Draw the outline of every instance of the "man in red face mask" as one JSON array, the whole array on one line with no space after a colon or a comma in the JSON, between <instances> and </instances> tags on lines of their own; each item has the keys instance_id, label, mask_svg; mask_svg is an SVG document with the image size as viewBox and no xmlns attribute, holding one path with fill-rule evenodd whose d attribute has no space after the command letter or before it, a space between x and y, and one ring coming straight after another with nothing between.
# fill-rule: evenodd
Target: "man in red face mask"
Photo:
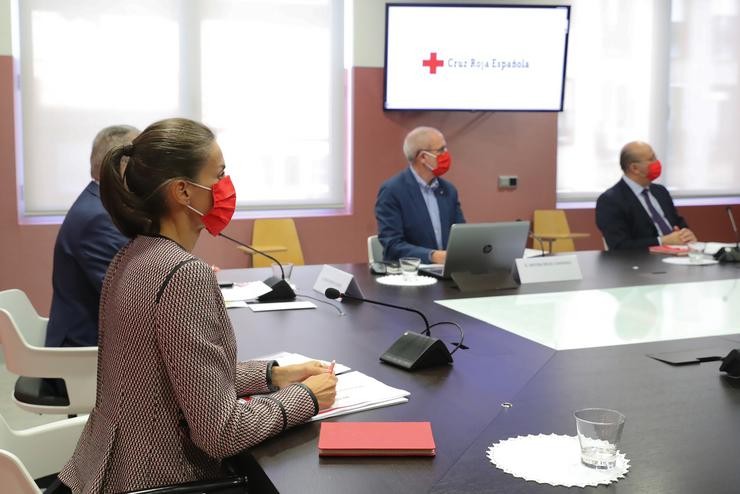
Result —
<instances>
[{"instance_id":1,"label":"man in red face mask","mask_svg":"<svg viewBox=\"0 0 740 494\"><path fill-rule=\"evenodd\" d=\"M596 207L596 222L609 248L613 250L643 248L655 245L682 245L696 240L696 236L687 226L686 222L678 213L668 190L662 185L653 183L661 174L662 166L651 146L644 142L634 141L623 146L620 156L620 165L624 175L619 182L599 196Z\"/></svg>"},{"instance_id":2,"label":"man in red face mask","mask_svg":"<svg viewBox=\"0 0 740 494\"><path fill-rule=\"evenodd\" d=\"M382 184L377 197L375 208L379 239L384 248L384 259L396 260L402 257L418 257L425 263L444 264L446 257L446 248L451 224L465 223L456 188L448 181L441 178L450 168L452 160L443 133L431 127L418 127L411 131L404 140L403 149L409 166Z\"/></svg>"}]
</instances>

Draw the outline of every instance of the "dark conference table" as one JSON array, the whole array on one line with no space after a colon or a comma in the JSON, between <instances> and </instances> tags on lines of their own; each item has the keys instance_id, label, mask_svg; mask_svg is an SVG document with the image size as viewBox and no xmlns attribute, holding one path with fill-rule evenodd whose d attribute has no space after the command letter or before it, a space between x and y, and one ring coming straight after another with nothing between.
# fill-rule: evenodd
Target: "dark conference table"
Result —
<instances>
[{"instance_id":1,"label":"dark conference table","mask_svg":"<svg viewBox=\"0 0 740 494\"><path fill-rule=\"evenodd\" d=\"M343 316L334 308L317 301L318 309L260 313L230 308L241 360L284 350L340 362L391 385L411 392L408 403L328 419L340 421L431 421L438 454L433 458L319 458L317 450L319 423L301 425L263 443L250 451L256 461L249 478L254 492L310 493L447 492L592 492L652 493L739 492L740 486L740 383L720 375L717 362L675 367L651 359L645 354L703 348L740 349L740 327L739 334L585 349L557 351L436 304L432 300L482 296L523 294L740 278L740 265L682 266L663 264L659 257L640 252L578 252L583 280L525 285L514 289L463 295L447 280L428 287L390 287L376 283L365 264L334 266L353 273L367 298L414 307L423 311L431 322L454 321L464 327L467 349L454 353L454 365L410 373L378 362L378 357L403 331L423 329L422 320L414 314L364 303L342 303ZM627 420L620 448L632 462L628 476L609 486L582 489L546 486L516 478L494 467L484 453L493 442L519 435L550 433L575 435L573 410L590 406L612 407L626 414ZM302 266L292 270L298 293L325 299L311 289L322 266ZM222 270L218 279L237 282L267 278L269 269ZM443 325L433 335L449 342L459 339L455 327Z\"/></svg>"}]
</instances>

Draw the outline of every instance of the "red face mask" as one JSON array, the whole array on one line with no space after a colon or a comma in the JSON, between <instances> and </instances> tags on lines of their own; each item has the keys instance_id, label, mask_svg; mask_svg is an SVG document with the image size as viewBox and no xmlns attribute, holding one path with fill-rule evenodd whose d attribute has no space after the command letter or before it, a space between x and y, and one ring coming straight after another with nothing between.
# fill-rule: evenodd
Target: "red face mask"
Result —
<instances>
[{"instance_id":1,"label":"red face mask","mask_svg":"<svg viewBox=\"0 0 740 494\"><path fill-rule=\"evenodd\" d=\"M191 184L212 192L213 198L213 207L205 214L188 205L189 208L199 214L207 231L214 236L218 236L229 223L235 211L236 205L236 193L232 182L229 176L225 176L210 188L204 186L193 182Z\"/></svg>"},{"instance_id":2,"label":"red face mask","mask_svg":"<svg viewBox=\"0 0 740 494\"><path fill-rule=\"evenodd\" d=\"M430 169L434 175L438 177L443 175L448 172L451 165L452 160L449 151L444 151L444 152L436 156L436 161L437 165L434 169ZM428 154L432 155L432 153L428 153Z\"/></svg>"},{"instance_id":3,"label":"red face mask","mask_svg":"<svg viewBox=\"0 0 740 494\"><path fill-rule=\"evenodd\" d=\"M646 178L652 182L658 178L661 174L662 170L662 166L660 160L656 160L648 164Z\"/></svg>"}]
</instances>

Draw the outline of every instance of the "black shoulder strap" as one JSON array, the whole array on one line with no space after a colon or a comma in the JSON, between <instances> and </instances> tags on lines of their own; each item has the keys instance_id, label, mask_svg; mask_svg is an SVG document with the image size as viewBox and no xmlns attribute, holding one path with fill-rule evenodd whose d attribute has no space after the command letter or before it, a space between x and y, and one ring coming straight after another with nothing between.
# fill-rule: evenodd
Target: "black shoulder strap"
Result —
<instances>
[{"instance_id":1,"label":"black shoulder strap","mask_svg":"<svg viewBox=\"0 0 740 494\"><path fill-rule=\"evenodd\" d=\"M190 258L192 259L187 259L180 262L170 270L162 284L159 289L156 296L156 303L159 303L165 289L169 283L173 275L183 266L188 263L192 262L196 260L195 258Z\"/></svg>"}]
</instances>

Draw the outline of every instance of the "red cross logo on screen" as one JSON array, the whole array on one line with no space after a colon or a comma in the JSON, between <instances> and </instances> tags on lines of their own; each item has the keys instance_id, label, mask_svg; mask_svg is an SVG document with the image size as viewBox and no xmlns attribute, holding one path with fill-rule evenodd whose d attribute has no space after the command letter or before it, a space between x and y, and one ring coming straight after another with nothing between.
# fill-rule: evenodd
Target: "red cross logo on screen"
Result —
<instances>
[{"instance_id":1,"label":"red cross logo on screen","mask_svg":"<svg viewBox=\"0 0 740 494\"><path fill-rule=\"evenodd\" d=\"M429 74L436 74L437 68L444 66L444 62L437 59L437 52L430 52L430 58L426 60L423 60L423 67L429 67Z\"/></svg>"}]
</instances>

